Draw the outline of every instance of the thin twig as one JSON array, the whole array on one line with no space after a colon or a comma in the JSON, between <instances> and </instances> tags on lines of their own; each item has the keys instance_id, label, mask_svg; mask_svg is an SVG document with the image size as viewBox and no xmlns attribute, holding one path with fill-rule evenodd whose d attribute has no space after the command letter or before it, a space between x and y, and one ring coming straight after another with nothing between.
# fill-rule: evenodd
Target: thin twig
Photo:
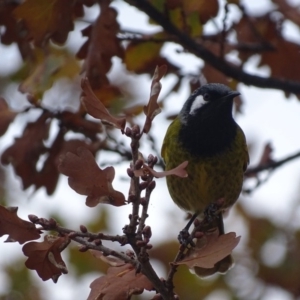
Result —
<instances>
[{"instance_id":1,"label":"thin twig","mask_svg":"<svg viewBox=\"0 0 300 300\"><path fill-rule=\"evenodd\" d=\"M246 177L250 177L259 172L266 170L274 170L274 169L279 167L286 163L299 157L300 157L300 151L283 159L277 161L269 162L271 163L255 166L257 167L248 168L245 174Z\"/></svg>"},{"instance_id":2,"label":"thin twig","mask_svg":"<svg viewBox=\"0 0 300 300\"><path fill-rule=\"evenodd\" d=\"M226 32L227 34L226 27L226 23L229 11L229 7L227 2L224 7L225 13L224 17L222 21L223 25L223 28L221 34L220 51L220 58L224 59L224 46L226 38Z\"/></svg>"},{"instance_id":3,"label":"thin twig","mask_svg":"<svg viewBox=\"0 0 300 300\"><path fill-rule=\"evenodd\" d=\"M229 77L248 85L252 85L263 88L270 88L292 93L300 94L300 82L293 81L275 78L273 77L263 77L246 73L242 69L231 64L220 58L207 49L205 48L175 26L159 11L148 1L144 0L123 0L143 11L157 23L163 27L166 32L176 37L178 41L184 48L202 59L213 67Z\"/></svg>"}]
</instances>

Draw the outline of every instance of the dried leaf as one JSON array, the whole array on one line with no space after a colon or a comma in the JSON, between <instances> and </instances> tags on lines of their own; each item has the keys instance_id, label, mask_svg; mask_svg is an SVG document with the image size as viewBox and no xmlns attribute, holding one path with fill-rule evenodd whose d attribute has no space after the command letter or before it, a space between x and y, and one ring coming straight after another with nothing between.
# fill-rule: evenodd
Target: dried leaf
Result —
<instances>
[{"instance_id":1,"label":"dried leaf","mask_svg":"<svg viewBox=\"0 0 300 300\"><path fill-rule=\"evenodd\" d=\"M295 6L290 5L290 2L285 0L272 0L273 4L274 3L278 6L278 10L288 19L299 26L300 26L300 16L298 7L297 3Z\"/></svg>"},{"instance_id":2,"label":"dried leaf","mask_svg":"<svg viewBox=\"0 0 300 300\"><path fill-rule=\"evenodd\" d=\"M14 119L17 114L17 113L10 110L4 98L0 97L0 136L1 136L5 133L8 128L10 124Z\"/></svg>"},{"instance_id":3,"label":"dried leaf","mask_svg":"<svg viewBox=\"0 0 300 300\"><path fill-rule=\"evenodd\" d=\"M217 263L227 256L231 254L232 250L237 246L241 238L236 236L235 232L231 232L223 235L213 234L205 234L201 239L202 243L199 244L199 247L191 248L186 257L182 260L175 264L181 265L184 264L191 268L195 267L208 268L213 268L215 265Z\"/></svg>"},{"instance_id":4,"label":"dried leaf","mask_svg":"<svg viewBox=\"0 0 300 300\"><path fill-rule=\"evenodd\" d=\"M150 174L157 178L161 178L166 176L175 175L182 178L188 177L188 174L185 169L187 167L188 163L188 161L185 161L175 168L167 171L159 172L156 171L149 167L148 165L144 164L143 165L141 169L137 170L134 171L135 176L138 177Z\"/></svg>"},{"instance_id":5,"label":"dried leaf","mask_svg":"<svg viewBox=\"0 0 300 300\"><path fill-rule=\"evenodd\" d=\"M22 28L20 28L20 23L16 21L14 17L12 12L13 12L15 8L19 6L19 2L7 2L1 1L0 10L0 25L3 29L0 34L1 44L8 45L15 43L17 44L21 55L23 59L29 57L32 49L29 42L27 41L22 33Z\"/></svg>"},{"instance_id":6,"label":"dried leaf","mask_svg":"<svg viewBox=\"0 0 300 300\"><path fill-rule=\"evenodd\" d=\"M216 0L212 0L208 2L205 0L182 0L183 5L183 9L186 15L190 15L193 13L197 13L199 17L201 24L204 24L209 20L217 15L219 10L219 2Z\"/></svg>"},{"instance_id":7,"label":"dried leaf","mask_svg":"<svg viewBox=\"0 0 300 300\"><path fill-rule=\"evenodd\" d=\"M71 188L81 195L87 195L86 202L86 206L93 207L100 203L105 203L117 206L125 205L125 197L121 192L114 190L112 184L115 174L114 167L108 167L102 170L97 164L91 152L85 148L79 147L76 154L74 154L69 152L62 158L58 168L60 172L69 177L68 181Z\"/></svg>"},{"instance_id":8,"label":"dried leaf","mask_svg":"<svg viewBox=\"0 0 300 300\"><path fill-rule=\"evenodd\" d=\"M144 289L149 290L153 289L152 283L148 280L146 276L141 273L137 273L135 268L130 264L123 264L125 265L114 267L110 267L107 272L107 275L99 277L90 284L91 291L87 300L101 299L106 300L112 299L125 300L129 300L133 294L134 295L141 294Z\"/></svg>"},{"instance_id":9,"label":"dried leaf","mask_svg":"<svg viewBox=\"0 0 300 300\"><path fill-rule=\"evenodd\" d=\"M30 242L23 246L23 252L28 258L25 263L26 267L32 270L36 270L40 278L45 281L51 279L56 283L60 275L68 273L68 271L64 262L61 257L61 252L67 247L71 240L67 237L55 237L46 235L43 242Z\"/></svg>"},{"instance_id":10,"label":"dried leaf","mask_svg":"<svg viewBox=\"0 0 300 300\"><path fill-rule=\"evenodd\" d=\"M123 57L123 48L120 41L116 36L119 31L120 27L117 21L117 13L115 9L108 6L109 1L101 1L101 13L92 25L90 25L82 31L82 34L88 38L77 54L77 57L81 59L85 58L83 66L83 71L86 71L86 75L90 83L93 90L98 89L109 84L107 74L111 68L112 64L112 59L114 56Z\"/></svg>"},{"instance_id":11,"label":"dried leaf","mask_svg":"<svg viewBox=\"0 0 300 300\"><path fill-rule=\"evenodd\" d=\"M30 186L35 184L35 182L38 172L36 168L37 163L41 155L45 153L45 147L43 143L48 137L50 122L48 122L49 114L44 112L37 120L38 121L28 123L25 128L21 137L15 139L14 144L7 148L2 155L1 160L2 164L12 164L16 174L21 177L24 189L26 189Z\"/></svg>"},{"instance_id":12,"label":"dried leaf","mask_svg":"<svg viewBox=\"0 0 300 300\"><path fill-rule=\"evenodd\" d=\"M73 55L69 53L65 50L59 49L53 47L49 47L47 53L40 49L35 49L32 55L34 58L32 64L29 69L29 76L20 84L19 89L22 93L26 93L30 96L29 100L36 102L41 99L45 91L51 88L54 82L61 78L66 77L71 79L75 77L78 73L80 69L77 61Z\"/></svg>"},{"instance_id":13,"label":"dried leaf","mask_svg":"<svg viewBox=\"0 0 300 300\"><path fill-rule=\"evenodd\" d=\"M101 123L102 122L96 121L88 120L83 117L80 113L74 113L67 111L63 111L60 115L60 121L61 121L63 125L75 132L77 132L81 133L85 136L90 138L93 140L95 139L95 135L99 133L103 132L103 127Z\"/></svg>"},{"instance_id":14,"label":"dried leaf","mask_svg":"<svg viewBox=\"0 0 300 300\"><path fill-rule=\"evenodd\" d=\"M20 19L24 21L28 30L29 38L32 38L37 46L42 46L50 37L56 42L60 44L64 43L66 41L69 31L73 30L72 12L72 1L48 0L49 1L31 0L26 0L14 10L14 15L16 19Z\"/></svg>"},{"instance_id":15,"label":"dried leaf","mask_svg":"<svg viewBox=\"0 0 300 300\"><path fill-rule=\"evenodd\" d=\"M103 252L90 249L90 253L96 258L98 258L102 260L104 262L110 265L111 266L116 267L125 265L125 262L124 262L118 258L110 256L103 255Z\"/></svg>"},{"instance_id":16,"label":"dried leaf","mask_svg":"<svg viewBox=\"0 0 300 300\"><path fill-rule=\"evenodd\" d=\"M162 43L158 43L149 41L143 42L133 42L129 43L126 49L125 54L124 62L128 70L134 72L138 74L146 72L152 72L155 65L161 64L161 59L160 52L162 47Z\"/></svg>"},{"instance_id":17,"label":"dried leaf","mask_svg":"<svg viewBox=\"0 0 300 300\"><path fill-rule=\"evenodd\" d=\"M146 116L146 118L143 130L144 133L148 133L151 127L152 122L155 116L159 114L161 110L157 102L159 94L161 90L161 85L160 81L167 71L167 65L163 65L159 67L156 67L152 81L151 86L150 94L150 98L147 105L145 106L144 107L144 112Z\"/></svg>"},{"instance_id":18,"label":"dried leaf","mask_svg":"<svg viewBox=\"0 0 300 300\"><path fill-rule=\"evenodd\" d=\"M88 80L87 78L83 78L81 82L81 85L82 89L85 94L86 95L82 96L81 100L85 106L88 113L92 116L99 119L104 121L122 130L123 131L125 127L126 122L126 118L116 118L111 115L100 100L98 99L92 90Z\"/></svg>"},{"instance_id":19,"label":"dried leaf","mask_svg":"<svg viewBox=\"0 0 300 300\"><path fill-rule=\"evenodd\" d=\"M33 223L26 221L17 216L18 207L6 207L0 206L0 237L8 233L8 237L6 242L18 242L21 244L28 241L38 239L40 236L40 232Z\"/></svg>"}]
</instances>

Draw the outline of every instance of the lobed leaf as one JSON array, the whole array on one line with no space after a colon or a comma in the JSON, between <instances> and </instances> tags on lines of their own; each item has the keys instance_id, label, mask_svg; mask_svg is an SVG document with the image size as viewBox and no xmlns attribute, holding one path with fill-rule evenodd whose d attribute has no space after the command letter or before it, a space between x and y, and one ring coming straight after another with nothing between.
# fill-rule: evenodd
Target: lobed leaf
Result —
<instances>
[{"instance_id":1,"label":"lobed leaf","mask_svg":"<svg viewBox=\"0 0 300 300\"><path fill-rule=\"evenodd\" d=\"M81 100L85 106L86 109L88 113L92 116L108 123L122 130L123 131L125 127L126 123L126 119L124 118L116 118L112 116L101 101L97 98L92 89L87 78L83 78L81 82L82 91L86 94L82 96Z\"/></svg>"},{"instance_id":2,"label":"lobed leaf","mask_svg":"<svg viewBox=\"0 0 300 300\"><path fill-rule=\"evenodd\" d=\"M8 207L0 206L0 237L8 233L8 237L6 242L19 242L19 244L23 244L25 242L32 240L38 239L40 236L40 231L36 228L34 224L28 221L22 219L17 216L18 207Z\"/></svg>"},{"instance_id":3,"label":"lobed leaf","mask_svg":"<svg viewBox=\"0 0 300 300\"><path fill-rule=\"evenodd\" d=\"M159 94L161 90L161 85L160 81L167 71L167 65L163 65L159 67L156 67L153 77L151 85L150 96L148 103L144 108L144 112L146 116L146 118L143 130L144 133L148 133L151 127L152 122L156 115L158 115L161 111L161 110L157 102Z\"/></svg>"},{"instance_id":4,"label":"lobed leaf","mask_svg":"<svg viewBox=\"0 0 300 300\"><path fill-rule=\"evenodd\" d=\"M130 299L132 295L141 294L145 289L149 291L153 289L153 286L146 276L141 273L137 273L135 268L130 264L124 264L120 266L109 267L106 275L100 277L93 281L90 286L91 290L87 300L102 299L111 299L126 300Z\"/></svg>"},{"instance_id":5,"label":"lobed leaf","mask_svg":"<svg viewBox=\"0 0 300 300\"><path fill-rule=\"evenodd\" d=\"M28 258L25 263L26 267L32 270L36 270L40 278L45 281L51 279L56 283L61 274L65 274L69 272L68 271L60 253L68 246L71 240L67 237L55 237L46 235L43 242L30 242L23 246L23 252Z\"/></svg>"},{"instance_id":6,"label":"lobed leaf","mask_svg":"<svg viewBox=\"0 0 300 300\"><path fill-rule=\"evenodd\" d=\"M0 136L2 136L7 130L10 124L14 119L17 114L17 113L10 110L4 98L0 97Z\"/></svg>"},{"instance_id":7,"label":"lobed leaf","mask_svg":"<svg viewBox=\"0 0 300 300\"><path fill-rule=\"evenodd\" d=\"M69 177L68 182L71 188L81 195L87 195L86 202L86 206L93 207L100 203L104 203L116 206L120 206L125 204L125 196L120 192L113 189L112 182L115 175L115 171L113 167L108 167L102 170L97 164L91 152L83 147L79 147L76 152L76 154L69 152L62 158L58 167L60 172Z\"/></svg>"},{"instance_id":8,"label":"lobed leaf","mask_svg":"<svg viewBox=\"0 0 300 300\"><path fill-rule=\"evenodd\" d=\"M37 46L42 46L50 37L56 42L60 44L66 41L69 31L73 30L72 12L72 1L48 0L49 1L32 0L28 0L23 2L15 9L13 13L16 19L19 19L24 21L28 30L28 37L33 39Z\"/></svg>"},{"instance_id":9,"label":"lobed leaf","mask_svg":"<svg viewBox=\"0 0 300 300\"><path fill-rule=\"evenodd\" d=\"M231 254L232 250L237 246L241 238L236 236L235 232L231 232L223 235L213 234L206 234L200 239L200 243L198 242L195 248L191 248L188 252L184 259L175 264L179 265L185 264L190 268L198 267L205 268L213 268L215 265L217 263L227 256Z\"/></svg>"}]
</instances>

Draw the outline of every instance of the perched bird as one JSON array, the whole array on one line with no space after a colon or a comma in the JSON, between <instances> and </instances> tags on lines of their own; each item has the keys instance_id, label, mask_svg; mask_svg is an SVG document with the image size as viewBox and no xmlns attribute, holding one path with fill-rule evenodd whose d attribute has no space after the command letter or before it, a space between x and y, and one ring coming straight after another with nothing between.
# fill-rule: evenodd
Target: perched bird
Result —
<instances>
[{"instance_id":1,"label":"perched bird","mask_svg":"<svg viewBox=\"0 0 300 300\"><path fill-rule=\"evenodd\" d=\"M243 179L243 174L247 167L249 159L245 136L242 130L234 120L232 115L233 99L240 94L222 84L210 83L202 86L194 91L184 104L179 114L170 125L164 139L161 152L167 170L174 168L183 162L188 160L187 172L189 177L183 178L172 175L167 177L167 184L169 192L173 200L180 208L193 213L195 217L202 214L212 204L222 198L222 212L235 203L241 191ZM214 270L206 270L199 275L204 276L217 271L224 272L230 267L231 258L227 257L227 263L217 265ZM219 231L223 235L223 223L221 211Z\"/></svg>"}]
</instances>

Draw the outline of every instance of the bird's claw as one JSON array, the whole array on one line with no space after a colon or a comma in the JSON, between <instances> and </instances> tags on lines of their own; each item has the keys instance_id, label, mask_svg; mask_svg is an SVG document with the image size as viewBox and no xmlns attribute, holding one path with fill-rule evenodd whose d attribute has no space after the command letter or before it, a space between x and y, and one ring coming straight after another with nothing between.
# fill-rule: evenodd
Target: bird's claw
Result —
<instances>
[{"instance_id":1,"label":"bird's claw","mask_svg":"<svg viewBox=\"0 0 300 300\"><path fill-rule=\"evenodd\" d=\"M184 246L186 247L190 245L193 247L195 247L195 243L194 243L192 238L189 232L185 227L183 230L181 230L178 236L179 243Z\"/></svg>"}]
</instances>

